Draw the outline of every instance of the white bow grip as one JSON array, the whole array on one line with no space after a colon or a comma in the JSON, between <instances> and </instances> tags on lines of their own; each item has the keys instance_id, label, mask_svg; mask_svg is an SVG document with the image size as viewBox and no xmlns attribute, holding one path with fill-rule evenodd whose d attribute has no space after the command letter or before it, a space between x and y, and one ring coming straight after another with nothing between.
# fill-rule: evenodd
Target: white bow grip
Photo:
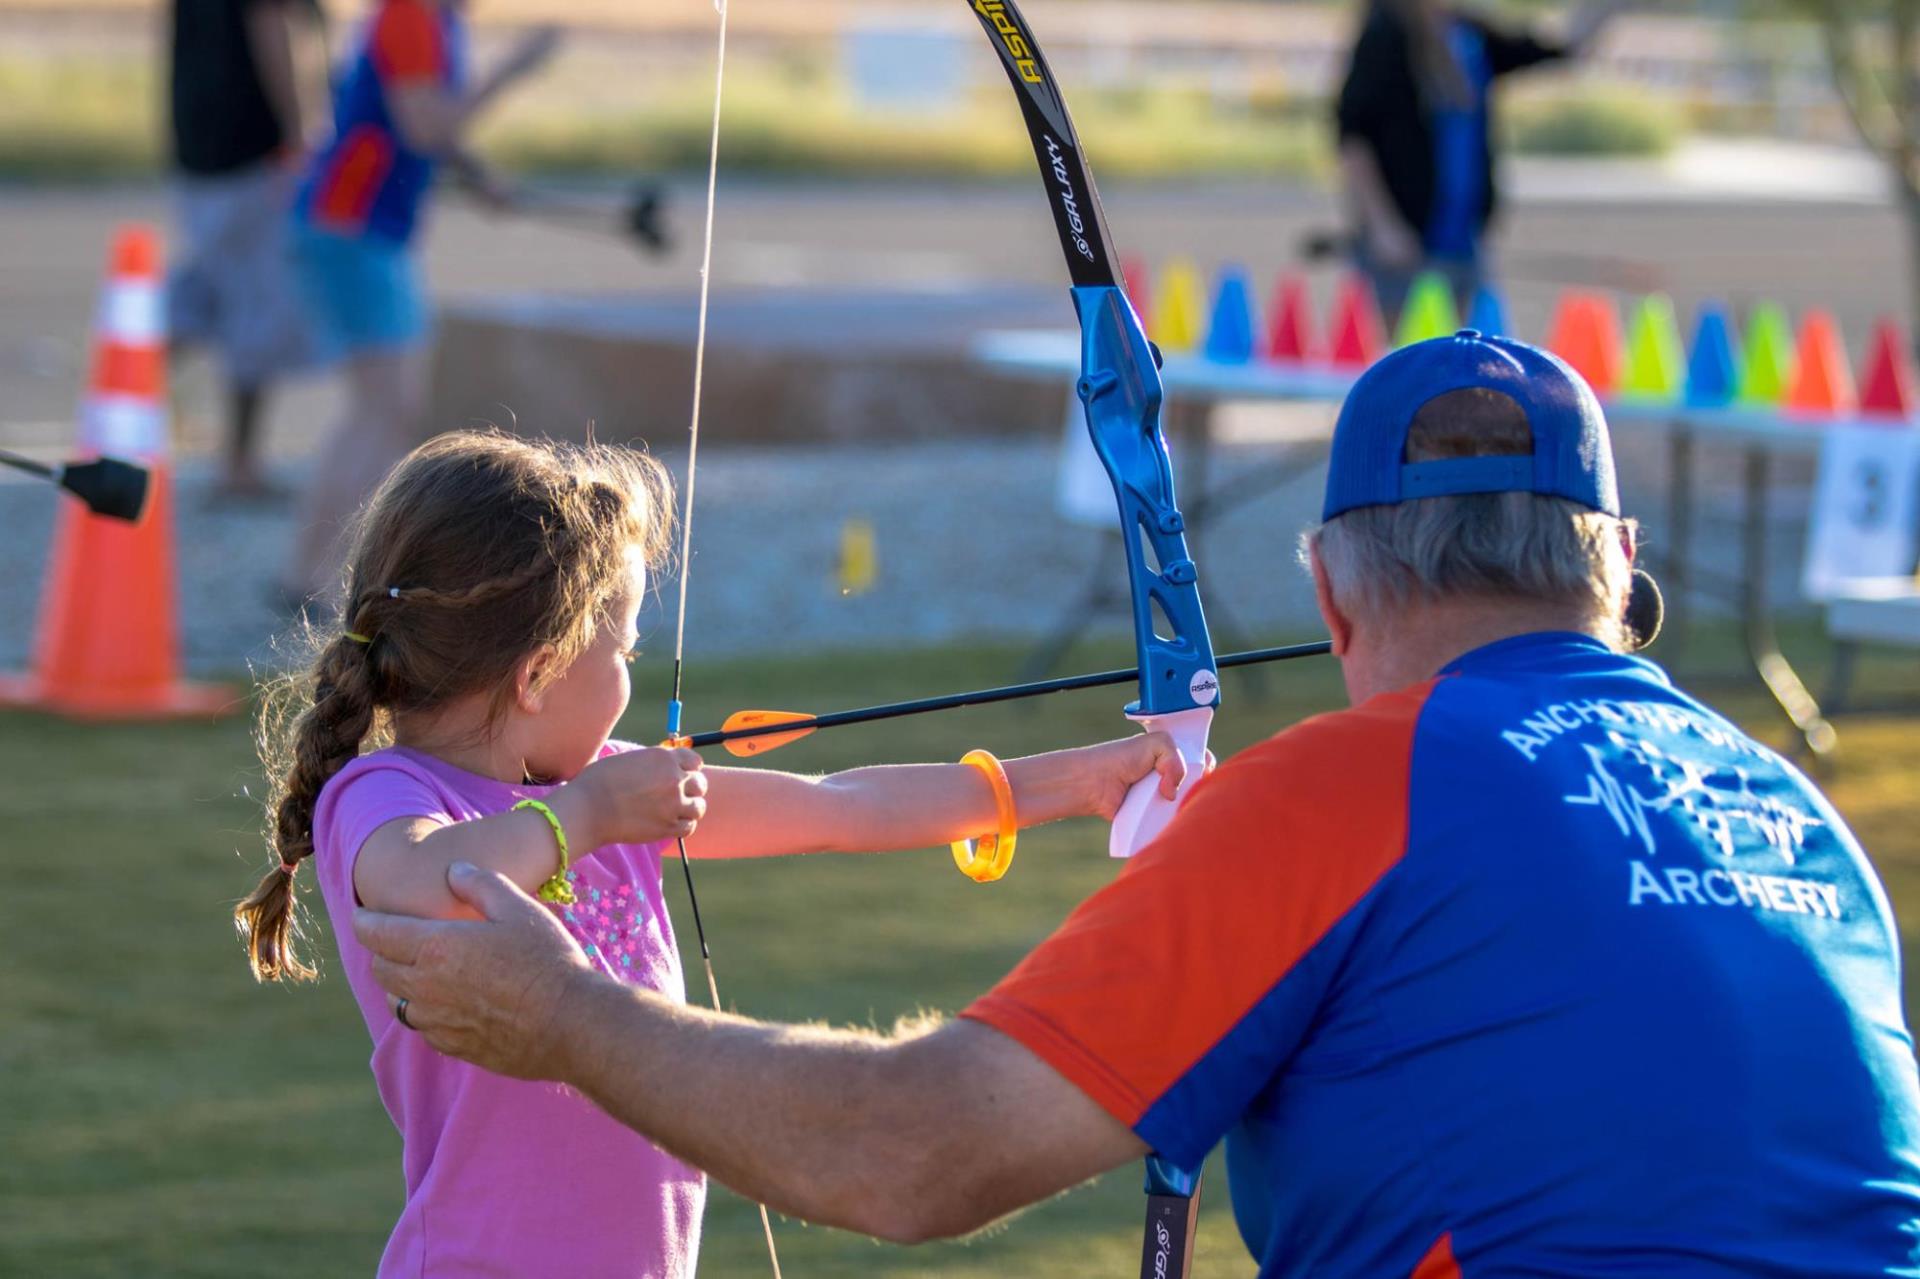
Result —
<instances>
[{"instance_id":1,"label":"white bow grip","mask_svg":"<svg viewBox=\"0 0 1920 1279\"><path fill-rule=\"evenodd\" d=\"M1167 800L1159 794L1160 778L1156 771L1136 781L1114 818L1110 834L1109 854L1116 858L1129 858L1149 843L1165 828L1190 788L1204 775L1208 739L1214 708L1209 705L1160 715L1128 715L1146 731L1164 731L1170 735L1186 765L1186 774L1174 800Z\"/></svg>"}]
</instances>

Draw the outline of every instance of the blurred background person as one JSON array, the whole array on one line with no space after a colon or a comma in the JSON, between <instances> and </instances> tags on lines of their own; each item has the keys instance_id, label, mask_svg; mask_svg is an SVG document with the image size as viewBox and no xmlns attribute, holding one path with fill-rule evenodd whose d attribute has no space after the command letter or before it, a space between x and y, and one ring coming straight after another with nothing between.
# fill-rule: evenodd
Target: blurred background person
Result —
<instances>
[{"instance_id":1,"label":"blurred background person","mask_svg":"<svg viewBox=\"0 0 1920 1279\"><path fill-rule=\"evenodd\" d=\"M1500 200L1491 116L1491 89L1502 75L1583 52L1623 2L1599 0L1580 9L1560 34L1502 26L1441 0L1369 0L1336 104L1339 160L1353 254L1372 282L1388 325L1395 323L1414 276L1438 269L1452 281L1463 310L1486 270L1484 235Z\"/></svg>"},{"instance_id":2,"label":"blurred background person","mask_svg":"<svg viewBox=\"0 0 1920 1279\"><path fill-rule=\"evenodd\" d=\"M282 593L293 603L336 589L340 527L392 465L419 440L426 391L429 314L417 252L425 205L437 169L445 162L491 203L506 203L506 188L462 147L472 125L506 88L544 65L560 41L556 27L528 31L485 76L469 78L463 0L381 0L335 78L333 137L312 160L294 206L294 255L298 279L330 349L345 360L346 393L342 416L320 448L316 468L302 499L294 556Z\"/></svg>"},{"instance_id":3,"label":"blurred background person","mask_svg":"<svg viewBox=\"0 0 1920 1279\"><path fill-rule=\"evenodd\" d=\"M309 128L322 124L325 57L321 12L314 0L172 0L168 105L178 230L175 268L168 288L169 330L177 349L203 345L218 349L225 376L226 443L217 496L247 498L272 495L259 461L259 429L271 382L313 360L312 343L288 265L286 218Z\"/></svg>"}]
</instances>

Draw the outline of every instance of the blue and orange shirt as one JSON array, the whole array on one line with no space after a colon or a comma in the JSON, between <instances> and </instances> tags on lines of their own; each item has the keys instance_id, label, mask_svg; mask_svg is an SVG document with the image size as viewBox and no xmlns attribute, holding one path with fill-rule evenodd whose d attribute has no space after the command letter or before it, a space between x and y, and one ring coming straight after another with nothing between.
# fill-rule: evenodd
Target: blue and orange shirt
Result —
<instances>
[{"instance_id":1,"label":"blue and orange shirt","mask_svg":"<svg viewBox=\"0 0 1920 1279\"><path fill-rule=\"evenodd\" d=\"M390 114L389 95L397 86L424 80L458 92L465 79L465 28L452 6L429 0L381 0L355 54L338 76L334 90L334 138L314 159L297 201L297 216L309 226L343 235L376 237L402 245L412 237L423 198L435 172L435 157L407 147Z\"/></svg>"},{"instance_id":2,"label":"blue and orange shirt","mask_svg":"<svg viewBox=\"0 0 1920 1279\"><path fill-rule=\"evenodd\" d=\"M965 1014L1018 1039L1173 1162L1195 1168L1224 1137L1235 1216L1263 1276L1654 1275L1920 1276L1920 1082L1901 1006L1897 935L1884 890L1840 815L1799 772L1673 686L1659 667L1575 634L1541 633L1505 640L1462 656L1431 682L1304 722L1222 764L1158 840Z\"/></svg>"}]
</instances>

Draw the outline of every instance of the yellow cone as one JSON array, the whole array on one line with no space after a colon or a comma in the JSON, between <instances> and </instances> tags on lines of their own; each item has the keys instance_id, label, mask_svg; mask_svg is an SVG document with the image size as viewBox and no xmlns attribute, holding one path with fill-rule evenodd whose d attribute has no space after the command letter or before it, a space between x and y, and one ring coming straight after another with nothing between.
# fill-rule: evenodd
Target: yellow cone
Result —
<instances>
[{"instance_id":1,"label":"yellow cone","mask_svg":"<svg viewBox=\"0 0 1920 1279\"><path fill-rule=\"evenodd\" d=\"M864 519L850 519L844 523L841 530L836 578L841 596L857 596L870 591L877 581L878 565L876 536L872 525Z\"/></svg>"},{"instance_id":2,"label":"yellow cone","mask_svg":"<svg viewBox=\"0 0 1920 1279\"><path fill-rule=\"evenodd\" d=\"M1187 352L1194 350L1201 339L1206 319L1206 305L1200 273L1189 258L1175 258L1166 266L1161 280L1155 330L1149 335L1165 352Z\"/></svg>"}]
</instances>

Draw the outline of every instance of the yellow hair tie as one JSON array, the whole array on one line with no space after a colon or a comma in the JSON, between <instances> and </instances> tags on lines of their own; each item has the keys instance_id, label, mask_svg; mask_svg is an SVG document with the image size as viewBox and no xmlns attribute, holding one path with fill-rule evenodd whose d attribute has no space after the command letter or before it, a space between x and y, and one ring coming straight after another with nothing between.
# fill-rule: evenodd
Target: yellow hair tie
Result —
<instances>
[{"instance_id":1,"label":"yellow hair tie","mask_svg":"<svg viewBox=\"0 0 1920 1279\"><path fill-rule=\"evenodd\" d=\"M542 901L560 905L574 905L576 898L571 882L569 842L561 822L546 803L535 799L524 799L514 804L511 811L532 810L543 816L553 831L558 847L560 860L559 869L538 888L536 895Z\"/></svg>"},{"instance_id":2,"label":"yellow hair tie","mask_svg":"<svg viewBox=\"0 0 1920 1279\"><path fill-rule=\"evenodd\" d=\"M975 840L953 841L951 849L956 865L962 873L979 883L994 882L1003 877L1009 868L1015 852L1018 826L1011 785L1000 761L986 750L975 750L965 754L960 763L979 769L992 787L996 808L998 831Z\"/></svg>"},{"instance_id":3,"label":"yellow hair tie","mask_svg":"<svg viewBox=\"0 0 1920 1279\"><path fill-rule=\"evenodd\" d=\"M343 637L351 641L364 646L370 645L372 641L372 637L351 631L343 631Z\"/></svg>"}]
</instances>

